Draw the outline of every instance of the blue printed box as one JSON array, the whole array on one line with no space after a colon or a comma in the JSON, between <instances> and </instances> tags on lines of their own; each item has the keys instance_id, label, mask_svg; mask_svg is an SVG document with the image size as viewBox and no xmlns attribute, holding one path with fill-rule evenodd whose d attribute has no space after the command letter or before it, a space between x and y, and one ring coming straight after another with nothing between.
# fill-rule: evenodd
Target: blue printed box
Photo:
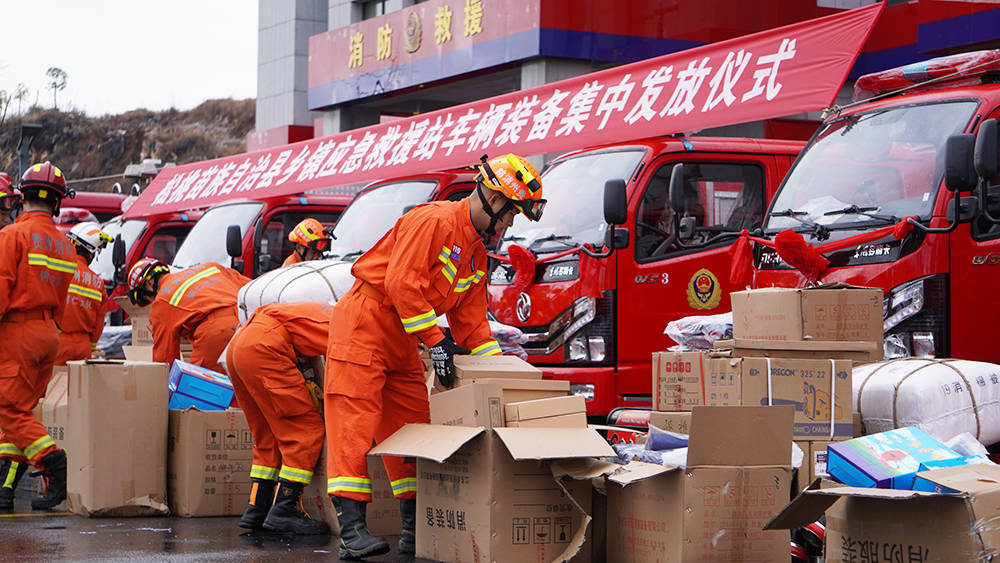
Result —
<instances>
[{"instance_id":1,"label":"blue printed box","mask_svg":"<svg viewBox=\"0 0 1000 563\"><path fill-rule=\"evenodd\" d=\"M175 360L169 374L169 409L184 409L190 407L195 407L201 410L227 410L233 400L234 392L232 384L227 376L191 363Z\"/></svg>"},{"instance_id":2,"label":"blue printed box","mask_svg":"<svg viewBox=\"0 0 1000 563\"><path fill-rule=\"evenodd\" d=\"M921 463L919 470L912 487L913 490L934 492L939 493L955 493L959 491L941 485L920 476L921 472L966 465L996 465L985 456L977 455L970 456L940 460L932 460Z\"/></svg>"},{"instance_id":3,"label":"blue printed box","mask_svg":"<svg viewBox=\"0 0 1000 563\"><path fill-rule=\"evenodd\" d=\"M910 490L921 463L963 457L916 427L910 426L828 445L828 473L836 480L850 486L899 489Z\"/></svg>"}]
</instances>

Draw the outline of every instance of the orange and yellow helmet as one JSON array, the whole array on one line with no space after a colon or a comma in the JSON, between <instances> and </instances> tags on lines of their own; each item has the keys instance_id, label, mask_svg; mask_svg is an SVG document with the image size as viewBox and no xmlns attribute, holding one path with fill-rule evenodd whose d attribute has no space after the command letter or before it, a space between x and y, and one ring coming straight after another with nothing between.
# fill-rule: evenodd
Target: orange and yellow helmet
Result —
<instances>
[{"instance_id":1,"label":"orange and yellow helmet","mask_svg":"<svg viewBox=\"0 0 1000 563\"><path fill-rule=\"evenodd\" d=\"M482 164L478 166L479 172L475 178L477 182L489 189L500 192L530 220L537 221L541 218L546 202L542 197L542 186L537 169L528 160L514 154L508 154L504 156L489 159L484 155L481 160Z\"/></svg>"},{"instance_id":2,"label":"orange and yellow helmet","mask_svg":"<svg viewBox=\"0 0 1000 563\"><path fill-rule=\"evenodd\" d=\"M298 223L295 227L289 234L288 238L290 242L303 245L314 250L323 251L329 245L331 234L318 220L311 218L307 218Z\"/></svg>"}]
</instances>

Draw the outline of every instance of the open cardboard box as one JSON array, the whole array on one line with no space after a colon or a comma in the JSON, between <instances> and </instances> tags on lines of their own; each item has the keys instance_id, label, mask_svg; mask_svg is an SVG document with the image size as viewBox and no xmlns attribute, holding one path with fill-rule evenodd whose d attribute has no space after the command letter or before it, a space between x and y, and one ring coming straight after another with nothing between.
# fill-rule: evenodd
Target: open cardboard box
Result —
<instances>
[{"instance_id":1,"label":"open cardboard box","mask_svg":"<svg viewBox=\"0 0 1000 563\"><path fill-rule=\"evenodd\" d=\"M581 550L590 519L591 483L584 478L563 479L550 462L554 460L579 460L584 463L601 464L590 458L615 455L608 443L594 430L586 428L494 428L408 424L370 451L370 455L393 455L417 458L417 529L416 556L435 560L456 561L564 561L575 556L574 561L589 561L589 550ZM588 475L598 477L605 468Z\"/></svg>"},{"instance_id":2,"label":"open cardboard box","mask_svg":"<svg viewBox=\"0 0 1000 563\"><path fill-rule=\"evenodd\" d=\"M765 529L787 529L800 527L815 521L826 513L826 563L865 561L910 561L933 562L988 561L1000 548L1000 466L968 465L918 473L918 477L959 492L947 494L906 490L847 487L831 481L816 481L766 524Z\"/></svg>"},{"instance_id":3,"label":"open cardboard box","mask_svg":"<svg viewBox=\"0 0 1000 563\"><path fill-rule=\"evenodd\" d=\"M730 294L733 311L733 336L738 339L848 341L865 341L882 343L883 337L883 291L879 288L861 288L839 283L802 289L782 288L773 287L734 292Z\"/></svg>"},{"instance_id":4,"label":"open cardboard box","mask_svg":"<svg viewBox=\"0 0 1000 563\"><path fill-rule=\"evenodd\" d=\"M564 380L502 379L479 379L472 383L459 386L447 391L431 395L429 401L431 423L447 425L497 427L505 426L505 406L510 403L554 397L564 397L569 395L569 382Z\"/></svg>"}]
</instances>

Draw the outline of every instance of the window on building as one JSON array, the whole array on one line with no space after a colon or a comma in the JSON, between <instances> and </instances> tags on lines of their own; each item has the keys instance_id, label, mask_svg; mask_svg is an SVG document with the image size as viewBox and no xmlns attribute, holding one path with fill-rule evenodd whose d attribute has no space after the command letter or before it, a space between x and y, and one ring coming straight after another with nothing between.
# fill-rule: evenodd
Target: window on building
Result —
<instances>
[{"instance_id":1,"label":"window on building","mask_svg":"<svg viewBox=\"0 0 1000 563\"><path fill-rule=\"evenodd\" d=\"M367 0L363 2L362 15L363 19L367 19L386 14L386 0Z\"/></svg>"}]
</instances>

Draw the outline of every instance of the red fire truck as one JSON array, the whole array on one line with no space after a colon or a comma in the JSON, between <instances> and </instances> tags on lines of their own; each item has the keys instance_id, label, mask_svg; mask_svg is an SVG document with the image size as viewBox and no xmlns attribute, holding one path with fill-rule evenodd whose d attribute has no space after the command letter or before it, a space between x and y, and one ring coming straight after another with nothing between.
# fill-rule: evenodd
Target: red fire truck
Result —
<instances>
[{"instance_id":1,"label":"red fire truck","mask_svg":"<svg viewBox=\"0 0 1000 563\"><path fill-rule=\"evenodd\" d=\"M787 228L801 233L830 263L817 281L825 283L838 281L885 289L884 320L887 358L910 355L948 357L1000 362L1000 348L995 344L991 327L1000 307L1000 188L996 172L997 146L995 118L1000 117L1000 51L984 51L944 57L861 77L855 87L856 96L870 99L843 108L827 118L795 164L774 199L764 223L765 235L772 236ZM801 287L808 281L765 244L754 245L754 286ZM905 223L905 236L886 235L884 227Z\"/></svg>"},{"instance_id":2,"label":"red fire truck","mask_svg":"<svg viewBox=\"0 0 1000 563\"><path fill-rule=\"evenodd\" d=\"M667 136L594 148L560 156L543 173L543 190L548 203L541 222L516 221L506 233L498 254L505 259L514 243L530 252L536 261L527 289L515 286L516 268L510 263L495 259L489 274L490 308L501 322L516 326L528 335L526 347L532 363L541 367L546 377L568 380L574 393L585 396L589 415L603 415L620 406L648 406L651 400L650 354L673 344L663 332L668 321L691 315L729 311L729 247L739 230L759 227L768 201L804 144L800 141L736 138L688 138ZM616 251L593 252L605 246L606 237ZM618 223L609 236L607 220ZM589 244L590 250L581 254L580 246Z\"/></svg>"}]
</instances>

